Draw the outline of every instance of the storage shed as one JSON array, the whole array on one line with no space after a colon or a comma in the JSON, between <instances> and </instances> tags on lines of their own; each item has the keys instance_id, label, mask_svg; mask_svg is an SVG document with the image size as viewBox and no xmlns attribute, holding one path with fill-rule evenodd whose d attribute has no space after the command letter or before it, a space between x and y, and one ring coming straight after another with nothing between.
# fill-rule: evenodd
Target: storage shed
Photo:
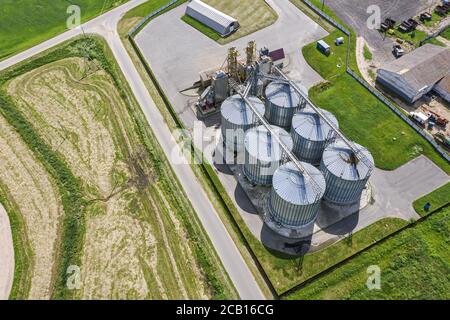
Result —
<instances>
[{"instance_id":1,"label":"storage shed","mask_svg":"<svg viewBox=\"0 0 450 320\"><path fill-rule=\"evenodd\" d=\"M317 43L317 49L323 53L327 55L329 55L331 53L331 49L329 45L323 40L319 40Z\"/></svg>"},{"instance_id":2,"label":"storage shed","mask_svg":"<svg viewBox=\"0 0 450 320\"><path fill-rule=\"evenodd\" d=\"M377 72L377 83L397 95L408 103L414 103L426 94L430 92L435 86L439 82L450 73L450 49L430 44L426 44L410 53L380 68Z\"/></svg>"},{"instance_id":3,"label":"storage shed","mask_svg":"<svg viewBox=\"0 0 450 320\"><path fill-rule=\"evenodd\" d=\"M186 15L200 22L216 31L223 37L224 37L232 33L238 29L240 25L237 19L233 18L218 10L199 0L192 0L188 5L186 9Z\"/></svg>"}]
</instances>

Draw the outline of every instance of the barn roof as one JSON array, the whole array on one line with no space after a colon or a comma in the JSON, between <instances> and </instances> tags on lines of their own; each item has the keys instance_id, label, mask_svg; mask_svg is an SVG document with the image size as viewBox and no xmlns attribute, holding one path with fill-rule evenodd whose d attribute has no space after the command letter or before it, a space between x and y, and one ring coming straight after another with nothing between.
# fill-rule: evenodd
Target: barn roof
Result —
<instances>
[{"instance_id":1,"label":"barn roof","mask_svg":"<svg viewBox=\"0 0 450 320\"><path fill-rule=\"evenodd\" d=\"M414 89L418 91L424 88L435 84L450 73L450 49L430 44L427 44L400 58L381 67L380 70L384 70L395 73L400 76Z\"/></svg>"},{"instance_id":2,"label":"barn roof","mask_svg":"<svg viewBox=\"0 0 450 320\"><path fill-rule=\"evenodd\" d=\"M445 90L445 91L450 93L450 74L449 74L438 83L438 86Z\"/></svg>"},{"instance_id":3,"label":"barn roof","mask_svg":"<svg viewBox=\"0 0 450 320\"><path fill-rule=\"evenodd\" d=\"M218 10L199 0L192 0L188 5L192 10L196 11L201 14L218 23L225 28L227 27L234 22L238 21L234 18Z\"/></svg>"}]
</instances>

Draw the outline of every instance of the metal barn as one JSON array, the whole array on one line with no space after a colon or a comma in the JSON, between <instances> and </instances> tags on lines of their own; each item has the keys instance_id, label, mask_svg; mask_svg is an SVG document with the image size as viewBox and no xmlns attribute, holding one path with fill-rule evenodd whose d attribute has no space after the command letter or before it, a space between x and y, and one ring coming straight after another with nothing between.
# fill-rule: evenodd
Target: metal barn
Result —
<instances>
[{"instance_id":1,"label":"metal barn","mask_svg":"<svg viewBox=\"0 0 450 320\"><path fill-rule=\"evenodd\" d=\"M377 71L377 83L394 93L404 100L409 103L414 103L434 88L436 84L450 73L450 49L430 44L426 44L401 58L385 65Z\"/></svg>"},{"instance_id":2,"label":"metal barn","mask_svg":"<svg viewBox=\"0 0 450 320\"><path fill-rule=\"evenodd\" d=\"M223 37L224 37L232 33L238 29L240 25L237 19L233 18L218 10L199 0L192 0L188 5L186 9L186 15L200 22L216 31Z\"/></svg>"}]
</instances>

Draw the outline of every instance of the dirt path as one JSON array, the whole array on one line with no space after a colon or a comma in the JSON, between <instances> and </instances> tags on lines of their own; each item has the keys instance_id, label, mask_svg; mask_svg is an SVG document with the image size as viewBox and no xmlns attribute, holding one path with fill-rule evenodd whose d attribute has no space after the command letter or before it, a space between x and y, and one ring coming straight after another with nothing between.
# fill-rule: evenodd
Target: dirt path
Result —
<instances>
[{"instance_id":1,"label":"dirt path","mask_svg":"<svg viewBox=\"0 0 450 320\"><path fill-rule=\"evenodd\" d=\"M374 85L374 80L370 77L369 70L373 70L372 63L371 61L367 61L364 56L364 47L367 46L372 53L373 49L369 47L363 37L359 37L357 38L356 47L356 55L358 67L365 80L369 83L373 85Z\"/></svg>"},{"instance_id":2,"label":"dirt path","mask_svg":"<svg viewBox=\"0 0 450 320\"><path fill-rule=\"evenodd\" d=\"M0 300L7 300L9 296L12 287L14 275L14 252L12 236L10 224L8 216L6 211L0 202Z\"/></svg>"}]
</instances>

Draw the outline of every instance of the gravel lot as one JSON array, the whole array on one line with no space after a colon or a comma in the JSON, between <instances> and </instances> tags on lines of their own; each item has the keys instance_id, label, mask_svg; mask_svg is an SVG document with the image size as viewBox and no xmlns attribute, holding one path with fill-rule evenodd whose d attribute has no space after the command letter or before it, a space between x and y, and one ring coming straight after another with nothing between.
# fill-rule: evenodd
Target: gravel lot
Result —
<instances>
[{"instance_id":1,"label":"gravel lot","mask_svg":"<svg viewBox=\"0 0 450 320\"><path fill-rule=\"evenodd\" d=\"M376 5L380 7L382 15L381 16L382 20L389 17L399 22L414 16L432 6L440 2L439 0L393 0L389 1L385 0L329 0L325 2L335 13L340 18L350 27L356 31L359 36L363 36L372 50L374 55L374 62L379 63L395 60L391 52L393 43L392 39L388 38L384 39L383 35L376 30L370 30L367 26L367 21L370 15L367 12L367 8L372 5Z\"/></svg>"}]
</instances>

